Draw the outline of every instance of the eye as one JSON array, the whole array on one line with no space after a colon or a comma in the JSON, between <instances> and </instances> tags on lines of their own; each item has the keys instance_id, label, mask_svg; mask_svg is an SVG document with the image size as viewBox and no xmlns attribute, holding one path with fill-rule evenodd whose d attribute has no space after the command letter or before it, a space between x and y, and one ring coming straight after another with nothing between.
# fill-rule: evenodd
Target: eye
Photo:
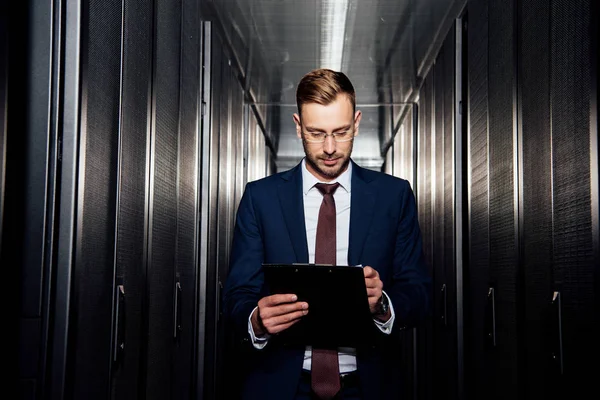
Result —
<instances>
[{"instance_id":1,"label":"eye","mask_svg":"<svg viewBox=\"0 0 600 400\"><path fill-rule=\"evenodd\" d=\"M350 137L351 137L351 131L346 131L342 132L334 133L334 137L339 140L344 140Z\"/></svg>"}]
</instances>

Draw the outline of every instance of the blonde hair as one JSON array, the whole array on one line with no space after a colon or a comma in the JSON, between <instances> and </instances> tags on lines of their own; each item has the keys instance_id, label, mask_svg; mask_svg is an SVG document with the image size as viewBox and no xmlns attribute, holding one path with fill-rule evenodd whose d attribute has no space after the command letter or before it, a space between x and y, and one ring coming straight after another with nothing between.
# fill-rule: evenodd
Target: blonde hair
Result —
<instances>
[{"instance_id":1,"label":"blonde hair","mask_svg":"<svg viewBox=\"0 0 600 400\"><path fill-rule=\"evenodd\" d=\"M301 115L302 106L307 103L317 103L323 105L327 105L335 101L339 94L346 94L352 105L354 112L355 108L355 91L353 86L349 79L344 73L334 71L330 69L316 69L303 76L298 85L296 93L296 100L299 114Z\"/></svg>"}]
</instances>

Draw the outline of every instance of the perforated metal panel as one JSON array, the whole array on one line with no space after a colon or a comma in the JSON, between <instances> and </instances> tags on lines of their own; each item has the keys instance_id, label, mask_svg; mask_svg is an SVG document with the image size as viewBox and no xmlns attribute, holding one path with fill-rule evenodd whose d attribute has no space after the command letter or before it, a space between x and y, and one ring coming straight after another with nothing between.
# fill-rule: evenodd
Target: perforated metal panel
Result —
<instances>
[{"instance_id":1,"label":"perforated metal panel","mask_svg":"<svg viewBox=\"0 0 600 400\"><path fill-rule=\"evenodd\" d=\"M489 127L488 145L489 185L489 229L490 281L495 290L496 319L496 349L488 354L493 359L494 373L492 377L495 398L513 398L517 396L519 370L517 340L517 280L518 262L516 204L516 116L515 112L516 102L516 42L515 29L516 17L514 3L501 0L489 1L489 79L488 83Z\"/></svg>"},{"instance_id":2,"label":"perforated metal panel","mask_svg":"<svg viewBox=\"0 0 600 400\"><path fill-rule=\"evenodd\" d=\"M415 136L413 132L413 117L417 115L414 111L419 107L411 105L396 134L392 145L388 151L389 157L389 162L392 166L393 175L408 180L411 185L414 192L416 193L413 175L415 158L413 154L414 147L413 142ZM399 361L401 359L400 366L401 374L399 378L402 379L401 385L402 391L401 397L407 399L414 398L417 392L415 383L417 374L416 367L416 348L415 344L416 330L412 329L404 333L401 340Z\"/></svg>"},{"instance_id":3,"label":"perforated metal panel","mask_svg":"<svg viewBox=\"0 0 600 400\"><path fill-rule=\"evenodd\" d=\"M521 19L520 52L520 108L522 147L520 153L522 161L522 211L521 226L522 262L524 285L523 324L524 356L527 367L526 378L526 397L539 396L541 387L550 395L553 385L547 379L550 366L549 337L547 327L548 310L552 293L552 232L552 168L550 96L549 76L550 70L549 33L550 15L549 2L536 0L520 4Z\"/></svg>"},{"instance_id":4,"label":"perforated metal panel","mask_svg":"<svg viewBox=\"0 0 600 400\"><path fill-rule=\"evenodd\" d=\"M244 164L244 146L248 136L244 126L244 104L243 91L241 86L234 77L232 80L232 93L231 128L232 142L234 153L232 154L233 158L233 174L232 179L234 183L232 189L233 193L232 202L230 213L232 219L230 223L231 228L231 232L233 232L234 221L238 206L243 194L245 185Z\"/></svg>"},{"instance_id":5,"label":"perforated metal panel","mask_svg":"<svg viewBox=\"0 0 600 400\"><path fill-rule=\"evenodd\" d=\"M229 259L233 229L233 217L231 213L234 208L235 184L235 156L237 148L234 143L233 130L232 126L236 124L235 117L233 111L236 106L234 99L235 93L238 89L234 78L233 71L226 59L223 66L222 85L223 96L221 97L220 118L220 129L218 138L219 152L218 177L218 244L217 249L218 255L216 268L219 285L224 284L229 266ZM216 301L221 301L219 296Z\"/></svg>"},{"instance_id":6,"label":"perforated metal panel","mask_svg":"<svg viewBox=\"0 0 600 400\"><path fill-rule=\"evenodd\" d=\"M78 201L77 228L75 255L71 337L71 375L67 377L67 398L105 399L109 392L109 369L111 357L111 336L117 179L121 62L121 31L122 9L120 0L110 0L102 2L92 1L83 5L82 38L82 91Z\"/></svg>"},{"instance_id":7,"label":"perforated metal panel","mask_svg":"<svg viewBox=\"0 0 600 400\"><path fill-rule=\"evenodd\" d=\"M419 97L419 128L417 146L417 199L418 215L423 241L423 248L427 265L428 272L432 278L435 273L433 259L433 219L432 210L433 206L432 181L433 177L432 164L432 150L434 137L433 130L433 82L428 77L422 86ZM433 391L433 326L433 319L429 319L418 331L417 339L419 359L418 365L417 396L421 398L431 398ZM431 294L431 301L435 301L433 290Z\"/></svg>"},{"instance_id":8,"label":"perforated metal panel","mask_svg":"<svg viewBox=\"0 0 600 400\"><path fill-rule=\"evenodd\" d=\"M465 349L465 376L466 392L468 399L476 399L486 394L487 384L485 356L484 358L485 310L489 284L488 276L489 264L488 170L488 2L484 0L475 0L468 3L467 59L468 63L468 133L467 146L469 191L468 196L468 233L469 249L468 253L469 263L465 272L466 281L465 318L465 342L470 344Z\"/></svg>"},{"instance_id":9,"label":"perforated metal panel","mask_svg":"<svg viewBox=\"0 0 600 400\"><path fill-rule=\"evenodd\" d=\"M456 327L456 279L455 256L455 206L454 195L456 180L454 169L455 157L455 123L454 119L455 111L455 56L456 52L455 37L455 27L449 33L442 50L444 55L444 72L443 76L444 86L444 115L443 140L444 162L444 177L442 189L444 204L443 212L444 216L444 257L447 306L446 311L446 324L452 327L449 333L451 345L456 334L452 333ZM454 351L450 346L449 351Z\"/></svg>"},{"instance_id":10,"label":"perforated metal panel","mask_svg":"<svg viewBox=\"0 0 600 400\"><path fill-rule=\"evenodd\" d=\"M225 66L221 40L217 34L213 33L211 39L211 81L214 86L219 86L211 91L211 118L209 152L209 173L210 177L208 201L209 202L207 248L206 307L206 336L205 349L206 347L204 386L204 398L216 398L217 363L220 355L217 346L217 327L219 316L219 306L218 271L216 267L219 254L218 230L219 172L220 159L219 146L221 131L221 125L226 123L221 120L221 106L222 98L226 96L224 92L222 81Z\"/></svg>"},{"instance_id":11,"label":"perforated metal panel","mask_svg":"<svg viewBox=\"0 0 600 400\"><path fill-rule=\"evenodd\" d=\"M454 103L455 99L455 28L451 28L442 48L441 53L444 59L444 67L442 76L443 82L443 129L437 129L443 138L442 142L443 160L443 180L440 184L439 192L443 199L443 225L443 242L444 286L440 289L442 297L443 309L443 325L442 323L444 356L446 366L446 374L442 375L444 380L446 397L450 399L457 398L458 361L457 356L456 284L457 280L456 274L455 221L455 206L454 195L456 180L454 171L455 155L454 147L455 143Z\"/></svg>"},{"instance_id":12,"label":"perforated metal panel","mask_svg":"<svg viewBox=\"0 0 600 400\"><path fill-rule=\"evenodd\" d=\"M266 176L266 152L271 150L267 148L264 135L261 130L256 120L254 113L248 108L248 155L248 182L262 178Z\"/></svg>"},{"instance_id":13,"label":"perforated metal panel","mask_svg":"<svg viewBox=\"0 0 600 400\"><path fill-rule=\"evenodd\" d=\"M418 196L417 200L419 219L422 231L424 251L427 256L429 271L432 277L434 271L430 270L433 266L432 251L432 186L431 182L432 176L432 143L434 138L433 133L433 84L428 78L423 85L421 91L419 103L419 111L420 125L418 143L418 167L417 174Z\"/></svg>"},{"instance_id":14,"label":"perforated metal panel","mask_svg":"<svg viewBox=\"0 0 600 400\"><path fill-rule=\"evenodd\" d=\"M432 255L434 263L434 292L436 303L438 307L437 314L438 319L437 323L441 321L443 308L443 301L440 294L441 287L445 282L444 245L444 235L445 231L444 220L445 202L444 189L445 167L445 151L444 146L445 116L444 103L445 91L445 83L444 78L445 60L443 54L439 54L434 69L430 70L433 77L433 91L434 97L433 102L434 106L433 111L433 125L431 133L433 147L431 168L432 172L432 186L433 206L432 210L433 222L432 226L433 232L432 238L433 242Z\"/></svg>"},{"instance_id":15,"label":"perforated metal panel","mask_svg":"<svg viewBox=\"0 0 600 400\"><path fill-rule=\"evenodd\" d=\"M119 310L126 315L119 323L127 322L123 329L125 337L118 337L119 341L124 340L125 350L119 356L118 362L112 364L112 398L125 400L140 397L140 384L145 378L144 359L145 337L142 333L144 328L144 298L146 281L147 211L147 187L149 155L146 148L149 143L149 125L150 86L152 75L152 5L143 0L126 0L124 14L123 80L120 153L119 158L119 194L117 207L116 270L116 285L123 285L125 294L125 309Z\"/></svg>"},{"instance_id":16,"label":"perforated metal panel","mask_svg":"<svg viewBox=\"0 0 600 400\"><path fill-rule=\"evenodd\" d=\"M173 381L172 366L174 311L178 192L177 185L179 110L181 27L181 2L177 0L157 0L155 6L155 51L153 93L152 155L150 189L150 205L151 209L149 231L149 257L146 301L148 306L147 345L147 364L146 399L161 399L170 398Z\"/></svg>"},{"instance_id":17,"label":"perforated metal panel","mask_svg":"<svg viewBox=\"0 0 600 400\"><path fill-rule=\"evenodd\" d=\"M432 252L431 257L433 261L433 303L434 307L433 322L433 354L434 382L440 382L433 389L433 398L439 397L442 393L447 394L447 379L450 361L447 356L445 324L446 295L445 250L445 202L444 189L445 167L444 133L445 127L444 109L445 83L444 79L445 59L442 52L436 60L435 64L429 75L433 77L434 89L433 128L431 133L433 150L432 149L431 180L433 201L432 212Z\"/></svg>"},{"instance_id":18,"label":"perforated metal panel","mask_svg":"<svg viewBox=\"0 0 600 400\"><path fill-rule=\"evenodd\" d=\"M402 156L401 160L402 167L401 171L403 171L402 176L405 179L409 181L414 192L416 189L415 168L416 160L416 140L417 136L416 131L418 124L418 106L411 106L411 108L403 122L403 139L401 143L402 149Z\"/></svg>"},{"instance_id":19,"label":"perforated metal panel","mask_svg":"<svg viewBox=\"0 0 600 400\"><path fill-rule=\"evenodd\" d=\"M201 77L200 58L200 22L198 18L199 0L182 0L181 66L180 113L178 148L177 207L176 283L180 286L175 288L176 301L175 308L174 344L172 399L193 399L194 380L196 365L195 349L201 344L196 343L196 314L199 301L196 293L198 260L197 256L199 241L206 239L198 236L199 206L198 177L200 172L199 137L199 98Z\"/></svg>"},{"instance_id":20,"label":"perforated metal panel","mask_svg":"<svg viewBox=\"0 0 600 400\"><path fill-rule=\"evenodd\" d=\"M239 83L233 69L227 64L223 65L222 86L226 91L226 96L222 98L219 144L219 180L218 191L219 195L218 210L218 258L215 266L219 288L224 284L227 278L229 267L229 259L235 221L235 215L245 185L243 170L243 150L245 133L243 129L243 94ZM217 375L217 397L229 398L235 395L240 386L238 371L242 364L235 353L237 347L230 347L230 340L234 339L224 320L220 319L217 327L218 331L216 345L220 355L215 368ZM221 302L221 297L217 296L217 301Z\"/></svg>"},{"instance_id":21,"label":"perforated metal panel","mask_svg":"<svg viewBox=\"0 0 600 400\"><path fill-rule=\"evenodd\" d=\"M561 292L562 304L563 351L562 356L563 367L562 388L576 397L584 396L585 391L592 387L594 379L591 371L583 366L594 359L590 346L596 339L594 321L594 269L599 264L594 254L592 231L592 222L591 203L591 169L599 166L590 166L590 104L592 88L590 61L590 23L591 1L582 1L575 4L564 0L552 1L550 12L551 32L550 95L552 122L553 220L553 257L555 288ZM554 317L553 332L557 328Z\"/></svg>"}]
</instances>

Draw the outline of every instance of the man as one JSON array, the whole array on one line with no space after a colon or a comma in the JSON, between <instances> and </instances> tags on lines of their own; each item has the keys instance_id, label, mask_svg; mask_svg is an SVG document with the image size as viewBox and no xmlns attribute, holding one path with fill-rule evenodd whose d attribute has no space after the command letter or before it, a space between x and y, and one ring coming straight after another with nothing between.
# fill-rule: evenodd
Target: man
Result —
<instances>
[{"instance_id":1,"label":"man","mask_svg":"<svg viewBox=\"0 0 600 400\"><path fill-rule=\"evenodd\" d=\"M234 327L235 333L250 349L249 367L243 384L243 398L276 400L329 398L344 399L398 399L400 362L398 358L399 332L418 323L428 314L430 282L424 263L421 238L413 193L407 181L383 173L362 169L350 159L362 112L355 110L355 90L346 75L326 69L311 71L302 78L296 91L298 111L293 118L306 155L300 164L290 170L248 184L239 206L233 241L229 274L223 294L224 314ZM278 341L278 334L290 328L310 312L310 304L298 300L294 293L268 295L264 283L263 263L309 263L343 265L362 265L370 310L378 336L371 346L327 350L288 346Z\"/></svg>"}]
</instances>

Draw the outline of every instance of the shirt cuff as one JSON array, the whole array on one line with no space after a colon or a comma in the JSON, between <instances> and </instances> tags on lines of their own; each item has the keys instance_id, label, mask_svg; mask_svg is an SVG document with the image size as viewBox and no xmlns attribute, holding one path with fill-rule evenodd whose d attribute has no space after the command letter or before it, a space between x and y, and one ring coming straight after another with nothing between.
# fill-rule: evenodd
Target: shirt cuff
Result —
<instances>
[{"instance_id":1,"label":"shirt cuff","mask_svg":"<svg viewBox=\"0 0 600 400\"><path fill-rule=\"evenodd\" d=\"M257 349L262 349L267 345L270 335L267 333L265 336L261 337L257 337L254 332L251 321L251 318L253 314L257 309L259 307L255 307L251 313L248 320L248 330L253 346Z\"/></svg>"},{"instance_id":2,"label":"shirt cuff","mask_svg":"<svg viewBox=\"0 0 600 400\"><path fill-rule=\"evenodd\" d=\"M385 334L391 334L394 320L395 320L395 314L394 309L392 303L390 299L385 292L382 291L382 295L385 295L388 301L389 306L391 314L391 316L389 320L385 322L382 322L376 319L374 319L374 321L377 327Z\"/></svg>"}]
</instances>

